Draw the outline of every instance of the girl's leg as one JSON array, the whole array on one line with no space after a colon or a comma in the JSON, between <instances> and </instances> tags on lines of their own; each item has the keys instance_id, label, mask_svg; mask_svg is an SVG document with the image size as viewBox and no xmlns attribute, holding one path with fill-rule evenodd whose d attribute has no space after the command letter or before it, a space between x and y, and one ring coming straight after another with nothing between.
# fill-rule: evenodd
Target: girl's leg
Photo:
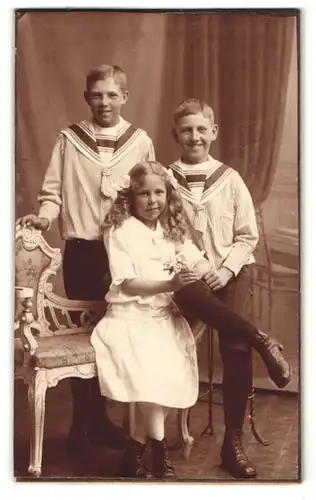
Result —
<instances>
[{"instance_id":1,"label":"girl's leg","mask_svg":"<svg viewBox=\"0 0 316 500\"><path fill-rule=\"evenodd\" d=\"M139 406L142 413L146 421L148 435L151 439L152 449L153 473L156 478L165 479L170 479L175 477L175 473L173 465L171 461L165 439L165 420L166 412L163 406L151 403L140 403Z\"/></svg>"},{"instance_id":2,"label":"girl's leg","mask_svg":"<svg viewBox=\"0 0 316 500\"><path fill-rule=\"evenodd\" d=\"M164 423L165 419L164 408L159 405L151 403L147 403L139 403L139 409L143 416L144 420L146 423L147 432L149 438L159 440L163 440L165 436L165 427Z\"/></svg>"},{"instance_id":3,"label":"girl's leg","mask_svg":"<svg viewBox=\"0 0 316 500\"><path fill-rule=\"evenodd\" d=\"M141 444L145 444L147 443L148 435L147 423L145 418L144 417L143 413L140 408L139 403L134 403L134 424L130 432L131 437L136 441L140 442Z\"/></svg>"},{"instance_id":4,"label":"girl's leg","mask_svg":"<svg viewBox=\"0 0 316 500\"><path fill-rule=\"evenodd\" d=\"M270 377L278 387L283 388L288 384L291 378L291 366L286 362L281 353L281 347L277 342L258 330L250 323L233 311L215 295L204 281L200 280L197 282L187 285L175 294L175 300L185 316L194 317L198 318L206 324L222 332L226 332L237 339L244 340L257 350L266 366Z\"/></svg>"}]
</instances>

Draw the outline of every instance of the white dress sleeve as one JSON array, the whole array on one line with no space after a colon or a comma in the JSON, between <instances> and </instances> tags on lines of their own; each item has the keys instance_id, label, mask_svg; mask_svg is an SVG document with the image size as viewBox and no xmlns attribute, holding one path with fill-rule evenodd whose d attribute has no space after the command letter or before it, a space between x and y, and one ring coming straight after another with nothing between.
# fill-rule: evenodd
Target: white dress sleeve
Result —
<instances>
[{"instance_id":1,"label":"white dress sleeve","mask_svg":"<svg viewBox=\"0 0 316 500\"><path fill-rule=\"evenodd\" d=\"M111 229L105 232L104 239L104 243L107 250L112 281L112 285L117 286L121 285L122 282L127 279L132 279L136 277L135 267L129 254L120 229L111 228Z\"/></svg>"},{"instance_id":2,"label":"white dress sleeve","mask_svg":"<svg viewBox=\"0 0 316 500\"><path fill-rule=\"evenodd\" d=\"M204 252L199 250L195 244L189 238L185 238L184 242L181 244L177 250L177 253L181 254L184 258L190 269L192 269L197 263L198 262L205 257Z\"/></svg>"}]
</instances>

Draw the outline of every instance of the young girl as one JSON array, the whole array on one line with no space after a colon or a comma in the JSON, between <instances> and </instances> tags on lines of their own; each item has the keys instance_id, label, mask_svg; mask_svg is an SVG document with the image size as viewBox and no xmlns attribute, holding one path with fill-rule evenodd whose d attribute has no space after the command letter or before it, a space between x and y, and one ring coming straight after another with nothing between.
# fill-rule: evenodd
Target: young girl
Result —
<instances>
[{"instance_id":1,"label":"young girl","mask_svg":"<svg viewBox=\"0 0 316 500\"><path fill-rule=\"evenodd\" d=\"M164 439L164 408L172 407L183 408L192 406L197 399L198 381L195 346L193 337L187 321L180 315L173 302L174 297L184 313L191 309L193 302L197 319L237 339L244 339L259 353L266 366L270 377L278 387L285 387L291 376L291 368L282 355L280 345L237 314L215 296L203 279L211 265L204 255L185 235L187 229L183 219L181 196L172 173L156 162L144 162L133 167L128 177L128 187L120 191L106 219L106 225L111 228L105 233L105 244L109 258L112 283L106 298L109 306L106 314L93 331L91 340L95 348L101 394L119 401L136 403L136 423L131 442L122 459L122 475L147 478L152 477L142 464L142 456L148 436L152 444L154 477L167 478L175 476ZM246 467L250 477L254 470L239 444L240 436L233 427L234 438L222 453L223 465L233 461L240 477Z\"/></svg>"},{"instance_id":2,"label":"young girl","mask_svg":"<svg viewBox=\"0 0 316 500\"><path fill-rule=\"evenodd\" d=\"M95 349L101 394L113 400L136 403L136 423L131 441L122 458L121 473L123 477L152 478L171 478L175 475L164 438L165 408L187 408L195 404L198 394L198 373L194 338L189 326L172 301L174 292L195 281L199 278L191 269L198 268L199 262L203 260L203 255L185 235L186 228L182 216L182 204L176 186L176 181L172 174L158 163L151 161L137 164L129 173L126 187L119 192L116 200L105 221L107 228L104 239L109 258L112 283L106 298L109 305L105 316L93 330L91 341ZM142 457L148 438L151 442L152 456L152 473L144 467Z\"/></svg>"}]
</instances>

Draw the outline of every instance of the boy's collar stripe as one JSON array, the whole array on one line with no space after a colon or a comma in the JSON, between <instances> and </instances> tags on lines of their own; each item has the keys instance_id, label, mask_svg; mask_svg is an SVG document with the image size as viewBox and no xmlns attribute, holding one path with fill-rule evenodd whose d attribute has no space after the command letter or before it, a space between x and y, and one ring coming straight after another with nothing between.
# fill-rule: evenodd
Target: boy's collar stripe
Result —
<instances>
[{"instance_id":1,"label":"boy's collar stripe","mask_svg":"<svg viewBox=\"0 0 316 500\"><path fill-rule=\"evenodd\" d=\"M175 178L178 180L180 192L185 199L194 205L198 205L202 203L206 203L210 195L220 186L231 173L232 169L226 165L222 164L213 172L206 174L204 189L199 203L192 193L187 182L182 170L180 166L174 163L169 166L173 171Z\"/></svg>"},{"instance_id":2,"label":"boy's collar stripe","mask_svg":"<svg viewBox=\"0 0 316 500\"><path fill-rule=\"evenodd\" d=\"M221 187L226 179L230 176L233 170L229 167L225 166L226 168L227 169L223 169L221 176L217 178L214 178L214 182L212 182L209 186L203 193L201 197L201 201L202 203L206 202L210 195L214 193L217 189Z\"/></svg>"},{"instance_id":3,"label":"boy's collar stripe","mask_svg":"<svg viewBox=\"0 0 316 500\"><path fill-rule=\"evenodd\" d=\"M174 163L169 166L169 168L170 168L175 172L177 172L181 177L185 179L185 175L181 167L181 166L176 163ZM177 179L178 181L180 180L178 179Z\"/></svg>"},{"instance_id":4,"label":"boy's collar stripe","mask_svg":"<svg viewBox=\"0 0 316 500\"><path fill-rule=\"evenodd\" d=\"M126 122L122 128L121 133L117 140L115 141L104 139L100 139L96 140L92 130L89 127L90 123L85 121L79 122L81 123L71 125L62 131L77 148L86 156L91 160L103 166L103 165L98 146L104 150L109 148L109 152L112 151L113 155L111 161L115 160L115 163L124 155L129 146L140 133L141 129L135 129L130 123Z\"/></svg>"},{"instance_id":5,"label":"boy's collar stripe","mask_svg":"<svg viewBox=\"0 0 316 500\"><path fill-rule=\"evenodd\" d=\"M97 145L95 140L91 135L87 133L81 125L81 123L77 124L73 124L68 127L80 140L82 142L95 153L99 156Z\"/></svg>"},{"instance_id":6,"label":"boy's collar stripe","mask_svg":"<svg viewBox=\"0 0 316 500\"><path fill-rule=\"evenodd\" d=\"M178 186L179 184L179 189L183 197L192 203L196 204L197 203L195 198L190 190L187 189L183 186L182 186L179 181Z\"/></svg>"},{"instance_id":7,"label":"boy's collar stripe","mask_svg":"<svg viewBox=\"0 0 316 500\"><path fill-rule=\"evenodd\" d=\"M174 163L169 166L172 170L174 176L178 182L179 188L181 193L183 197L192 203L195 203L195 199L191 191L188 183L185 176L182 171L181 167Z\"/></svg>"},{"instance_id":8,"label":"boy's collar stripe","mask_svg":"<svg viewBox=\"0 0 316 500\"><path fill-rule=\"evenodd\" d=\"M103 139L96 139L96 143L99 149L100 148L109 148L114 150L116 145L116 141L115 140Z\"/></svg>"},{"instance_id":9,"label":"boy's collar stripe","mask_svg":"<svg viewBox=\"0 0 316 500\"><path fill-rule=\"evenodd\" d=\"M90 148L69 126L67 129L63 129L61 133L65 135L69 140L80 152L94 163L101 165L99 166L103 166L99 152L95 152L95 150Z\"/></svg>"},{"instance_id":10,"label":"boy's collar stripe","mask_svg":"<svg viewBox=\"0 0 316 500\"><path fill-rule=\"evenodd\" d=\"M100 138L96 139L94 132L89 128L89 122L83 121L79 123L72 125L69 127L85 144L95 152L98 153L98 146L105 147L114 148L116 152L127 140L128 140L135 130L135 129L129 122L125 122L122 127L119 135L117 139L107 138Z\"/></svg>"},{"instance_id":11,"label":"boy's collar stripe","mask_svg":"<svg viewBox=\"0 0 316 500\"><path fill-rule=\"evenodd\" d=\"M141 133L141 129L134 129L133 133L126 142L119 147L119 149L115 150L113 155L112 158L111 163L112 165L116 163L122 159L127 154L130 147L136 139Z\"/></svg>"},{"instance_id":12,"label":"boy's collar stripe","mask_svg":"<svg viewBox=\"0 0 316 500\"><path fill-rule=\"evenodd\" d=\"M205 192L223 175L229 168L228 166L222 163L214 172L209 174L205 180L204 189L203 191Z\"/></svg>"},{"instance_id":13,"label":"boy's collar stripe","mask_svg":"<svg viewBox=\"0 0 316 500\"><path fill-rule=\"evenodd\" d=\"M135 130L131 123L127 122L125 122L120 130L118 135L118 139L121 139L119 138L124 135L127 130L131 127Z\"/></svg>"},{"instance_id":14,"label":"boy's collar stripe","mask_svg":"<svg viewBox=\"0 0 316 500\"><path fill-rule=\"evenodd\" d=\"M135 132L139 131L139 129L135 129L131 124L127 124L129 125L122 134L121 134L116 142L115 148L114 155L129 141Z\"/></svg>"},{"instance_id":15,"label":"boy's collar stripe","mask_svg":"<svg viewBox=\"0 0 316 500\"><path fill-rule=\"evenodd\" d=\"M204 183L206 179L206 175L205 173L203 174L186 174L186 179L189 184L192 183Z\"/></svg>"},{"instance_id":16,"label":"boy's collar stripe","mask_svg":"<svg viewBox=\"0 0 316 500\"><path fill-rule=\"evenodd\" d=\"M111 133L112 127L109 128L108 132L106 127L100 130L96 129L95 128L93 123L91 123L87 122L87 125L91 127L91 131L94 137L99 140L105 140L114 141L116 142L126 131L131 125L129 122L124 121L123 123L116 127L115 128L115 133Z\"/></svg>"},{"instance_id":17,"label":"boy's collar stripe","mask_svg":"<svg viewBox=\"0 0 316 500\"><path fill-rule=\"evenodd\" d=\"M92 122L86 121L88 120L84 120L80 122L77 125L81 127L86 133L87 134L94 140L95 140L95 138L93 126Z\"/></svg>"},{"instance_id":18,"label":"boy's collar stripe","mask_svg":"<svg viewBox=\"0 0 316 500\"><path fill-rule=\"evenodd\" d=\"M180 185L189 190L190 190L188 183L185 176L182 171L177 168L175 168L176 166L177 165L173 164L168 168L171 168L173 171L174 176Z\"/></svg>"}]
</instances>

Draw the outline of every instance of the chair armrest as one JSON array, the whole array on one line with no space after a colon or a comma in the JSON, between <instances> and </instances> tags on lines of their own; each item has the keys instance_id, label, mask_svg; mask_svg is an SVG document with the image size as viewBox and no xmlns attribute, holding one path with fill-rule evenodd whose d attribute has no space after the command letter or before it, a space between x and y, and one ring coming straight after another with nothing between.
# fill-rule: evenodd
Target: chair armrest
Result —
<instances>
[{"instance_id":1,"label":"chair armrest","mask_svg":"<svg viewBox=\"0 0 316 500\"><path fill-rule=\"evenodd\" d=\"M31 355L34 354L38 346L38 344L32 332L32 329L40 333L41 329L40 325L34 318L32 311L32 299L34 294L33 289L24 287L15 287L15 292L16 298L20 300L22 307L22 312L18 315L18 319L14 322L14 331L19 331L19 336L24 350Z\"/></svg>"},{"instance_id":2,"label":"chair armrest","mask_svg":"<svg viewBox=\"0 0 316 500\"><path fill-rule=\"evenodd\" d=\"M104 316L107 305L105 301L94 301L72 300L58 295L53 292L50 284L46 284L46 295L43 306L49 310L50 316L53 324L53 328L49 328L54 330L56 334L60 335L64 334L85 332L93 328L94 325Z\"/></svg>"}]
</instances>

